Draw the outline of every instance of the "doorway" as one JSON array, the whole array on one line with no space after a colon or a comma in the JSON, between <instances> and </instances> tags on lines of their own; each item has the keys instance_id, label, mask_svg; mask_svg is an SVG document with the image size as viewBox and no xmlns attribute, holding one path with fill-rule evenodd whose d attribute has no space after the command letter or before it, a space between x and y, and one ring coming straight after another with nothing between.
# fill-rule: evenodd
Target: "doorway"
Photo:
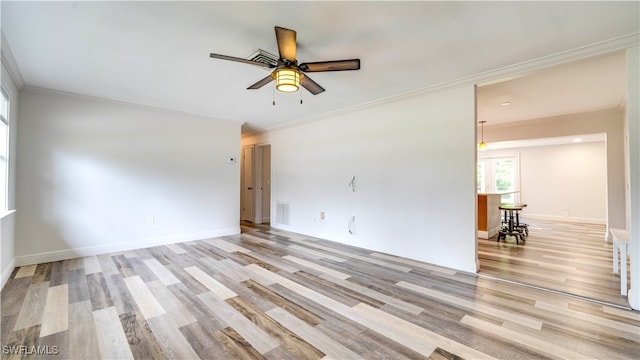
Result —
<instances>
[{"instance_id":1,"label":"doorway","mask_svg":"<svg viewBox=\"0 0 640 360\"><path fill-rule=\"evenodd\" d=\"M271 148L270 144L255 145L242 146L241 169L241 193L240 220L250 222L256 224L266 224L270 223L271 211Z\"/></svg>"}]
</instances>

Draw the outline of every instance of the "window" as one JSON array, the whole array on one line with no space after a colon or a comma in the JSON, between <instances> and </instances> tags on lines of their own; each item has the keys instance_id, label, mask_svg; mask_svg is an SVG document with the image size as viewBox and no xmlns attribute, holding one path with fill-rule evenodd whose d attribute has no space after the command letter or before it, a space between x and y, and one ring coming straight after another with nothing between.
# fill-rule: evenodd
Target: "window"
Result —
<instances>
[{"instance_id":1,"label":"window","mask_svg":"<svg viewBox=\"0 0 640 360\"><path fill-rule=\"evenodd\" d=\"M9 139L9 119L10 103L9 98L4 89L1 89L0 112L0 210L8 210L8 203L7 199L8 189L8 161L9 145L8 147Z\"/></svg>"},{"instance_id":2,"label":"window","mask_svg":"<svg viewBox=\"0 0 640 360\"><path fill-rule=\"evenodd\" d=\"M518 201L519 197L519 170L519 162L517 156L508 156L504 157L491 157L478 160L477 171L477 186L478 192L496 193L511 192L515 193L506 194L502 196L502 203L514 203Z\"/></svg>"}]
</instances>

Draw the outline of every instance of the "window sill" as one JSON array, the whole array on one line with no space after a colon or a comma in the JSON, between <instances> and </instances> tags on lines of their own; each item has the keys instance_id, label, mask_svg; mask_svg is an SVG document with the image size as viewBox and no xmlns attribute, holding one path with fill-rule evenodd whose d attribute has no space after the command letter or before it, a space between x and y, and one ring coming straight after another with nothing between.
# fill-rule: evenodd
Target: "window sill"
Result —
<instances>
[{"instance_id":1,"label":"window sill","mask_svg":"<svg viewBox=\"0 0 640 360\"><path fill-rule=\"evenodd\" d=\"M0 212L0 220L1 220L16 212L15 208L14 210L8 210Z\"/></svg>"}]
</instances>

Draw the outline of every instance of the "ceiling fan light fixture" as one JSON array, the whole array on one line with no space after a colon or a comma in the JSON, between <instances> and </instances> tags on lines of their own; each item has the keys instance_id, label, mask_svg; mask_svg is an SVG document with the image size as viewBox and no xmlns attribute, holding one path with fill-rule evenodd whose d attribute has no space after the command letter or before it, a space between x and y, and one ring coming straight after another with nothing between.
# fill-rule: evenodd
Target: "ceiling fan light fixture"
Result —
<instances>
[{"instance_id":1,"label":"ceiling fan light fixture","mask_svg":"<svg viewBox=\"0 0 640 360\"><path fill-rule=\"evenodd\" d=\"M279 91L289 93L295 92L299 90L300 81L301 75L296 69L290 68L283 68L274 72L273 76L276 81L276 89Z\"/></svg>"}]
</instances>

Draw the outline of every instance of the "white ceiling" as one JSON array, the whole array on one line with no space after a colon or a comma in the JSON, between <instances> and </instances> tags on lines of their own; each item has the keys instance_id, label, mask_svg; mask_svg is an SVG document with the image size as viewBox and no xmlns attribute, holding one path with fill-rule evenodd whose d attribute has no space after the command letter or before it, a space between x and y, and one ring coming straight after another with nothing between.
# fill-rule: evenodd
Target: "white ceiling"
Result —
<instances>
[{"instance_id":1,"label":"white ceiling","mask_svg":"<svg viewBox=\"0 0 640 360\"><path fill-rule=\"evenodd\" d=\"M477 116L479 121L486 121L485 127L503 123L593 111L621 108L626 100L626 68L624 51L618 52L558 66L521 77L478 87L477 92Z\"/></svg>"},{"instance_id":2,"label":"white ceiling","mask_svg":"<svg viewBox=\"0 0 640 360\"><path fill-rule=\"evenodd\" d=\"M244 133L304 120L512 65L639 32L639 5L638 1L620 2L217 2L17 2L1 0L2 31L12 51L26 85L112 99L244 122ZM298 60L304 62L361 58L361 71L315 73L310 76L328 91L316 96L302 91L303 105L299 104L300 96L275 93L276 106L271 105L274 97L273 85L257 90L245 90L248 86L267 75L267 71L250 65L209 59L210 51L245 58L259 48L277 54L274 25L297 30ZM511 109L525 105L537 117L545 114L525 98L541 95L542 90L531 90L534 94L522 94L522 87L512 82L486 87L487 99L492 102L507 97L513 101ZM478 110L488 122L509 119L500 110L487 107ZM572 80L584 80L591 71L584 68L573 73ZM617 89L607 100L609 105L621 98ZM561 95L575 94L573 88L563 88ZM549 79L557 78L558 72L539 75ZM610 86L608 82L600 82L602 87ZM522 112L517 116L533 117Z\"/></svg>"}]
</instances>

